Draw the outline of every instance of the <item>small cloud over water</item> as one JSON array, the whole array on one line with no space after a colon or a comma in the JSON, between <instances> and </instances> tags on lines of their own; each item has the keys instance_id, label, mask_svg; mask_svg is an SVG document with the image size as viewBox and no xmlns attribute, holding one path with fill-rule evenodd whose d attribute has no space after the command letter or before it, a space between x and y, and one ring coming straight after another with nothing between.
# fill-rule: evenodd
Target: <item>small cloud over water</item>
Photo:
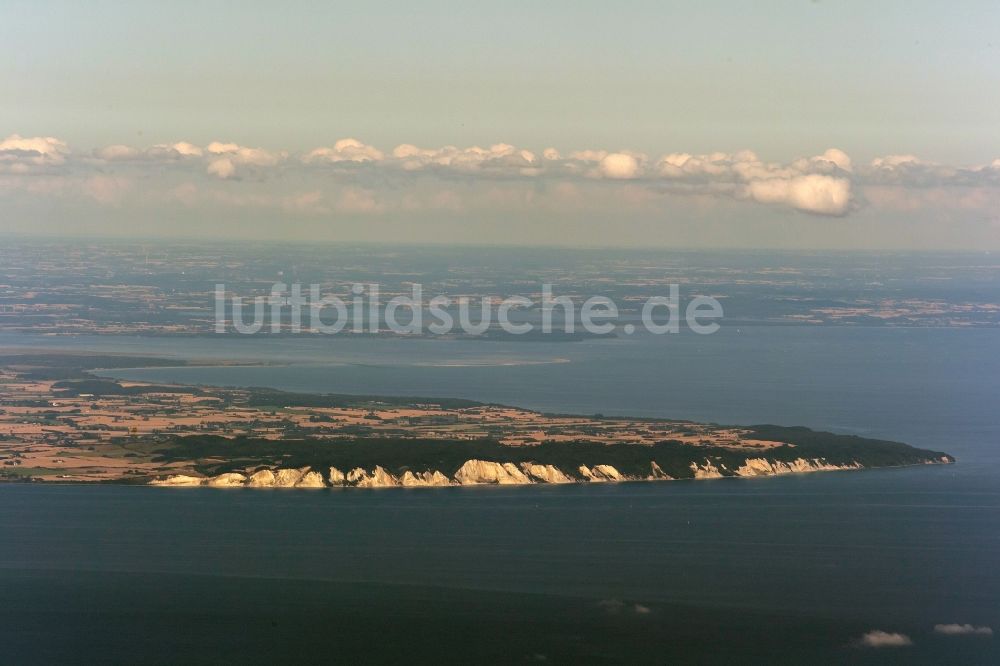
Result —
<instances>
[{"instance_id":1,"label":"small cloud over water","mask_svg":"<svg viewBox=\"0 0 1000 666\"><path fill-rule=\"evenodd\" d=\"M639 615L646 615L652 613L652 609L650 607L637 603L630 606L621 600L613 599L608 600L601 600L598 604L604 611L610 614L619 614L629 612Z\"/></svg>"},{"instance_id":2,"label":"small cloud over water","mask_svg":"<svg viewBox=\"0 0 1000 666\"><path fill-rule=\"evenodd\" d=\"M938 634L953 636L969 635L993 637L993 628L986 626L976 626L969 624L936 624L933 631Z\"/></svg>"},{"instance_id":3,"label":"small cloud over water","mask_svg":"<svg viewBox=\"0 0 1000 666\"><path fill-rule=\"evenodd\" d=\"M870 648L905 647L913 645L912 639L907 634L887 632L880 630L873 630L863 635L858 642L858 646Z\"/></svg>"}]
</instances>

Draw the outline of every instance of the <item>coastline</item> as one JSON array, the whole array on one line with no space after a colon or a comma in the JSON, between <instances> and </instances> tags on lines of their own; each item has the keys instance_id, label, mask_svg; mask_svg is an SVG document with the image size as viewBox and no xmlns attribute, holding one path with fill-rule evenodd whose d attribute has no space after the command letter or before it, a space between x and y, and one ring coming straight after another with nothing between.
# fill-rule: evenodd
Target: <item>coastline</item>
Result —
<instances>
[{"instance_id":1,"label":"coastline","mask_svg":"<svg viewBox=\"0 0 1000 666\"><path fill-rule=\"evenodd\" d=\"M812 465L800 465L797 469L780 468L769 471L755 469L751 474L742 469L733 474L724 474L718 471L700 475L701 469L696 470L694 477L682 478L651 474L645 477L623 475L611 466L597 466L607 468L597 475L590 467L587 472L580 471L582 478L570 475L549 465L544 471L530 471L530 466L522 466L520 475L512 463L490 463L486 461L470 460L450 478L436 469L416 475L408 471L401 476L392 475L379 465L369 472L359 467L346 473L333 467L326 479L317 471L308 468L298 469L259 470L251 475L230 472L211 477L196 477L184 475L173 475L151 480L146 485L156 487L265 488L299 489L380 488L444 488L484 486L517 487L540 485L576 485L632 483L644 483L664 481L696 481L714 479L734 479L763 478L824 472L863 471L867 469L895 469L933 465L945 465L956 464L952 459L868 468L860 464L837 466L817 462ZM481 473L465 471L472 467Z\"/></svg>"},{"instance_id":2,"label":"coastline","mask_svg":"<svg viewBox=\"0 0 1000 666\"><path fill-rule=\"evenodd\" d=\"M954 462L953 456L896 442L776 425L734 426L685 420L546 413L465 399L285 392L273 389L115 380L94 374L95 368L186 366L186 360L123 355L31 353L3 356L0 421L0 479L224 487L429 487L595 483L766 476Z\"/></svg>"}]
</instances>

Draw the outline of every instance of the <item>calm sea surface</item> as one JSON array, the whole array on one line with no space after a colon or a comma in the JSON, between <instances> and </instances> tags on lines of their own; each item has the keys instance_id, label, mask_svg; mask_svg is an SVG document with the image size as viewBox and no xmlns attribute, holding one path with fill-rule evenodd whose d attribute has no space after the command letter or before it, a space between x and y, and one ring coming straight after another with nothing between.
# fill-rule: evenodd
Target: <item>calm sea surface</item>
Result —
<instances>
[{"instance_id":1,"label":"calm sea surface","mask_svg":"<svg viewBox=\"0 0 1000 666\"><path fill-rule=\"evenodd\" d=\"M715 660L835 661L900 659L933 663L998 663L1000 638L939 636L931 631L938 622L1000 626L1000 330L759 327L724 330L715 336L646 336L567 343L322 338L43 338L0 336L0 347L64 348L276 363L267 367L204 367L115 370L119 378L351 393L463 397L553 411L674 417L730 423L781 423L894 439L951 452L959 462L950 466L755 479L596 486L422 490L276 492L0 484L0 637L17 661L71 661L74 649L124 663L139 654L161 663L210 662L223 647L235 662L324 655L383 661L417 660L415 654L456 662ZM895 650L858 650L850 642L871 629L905 632L915 645Z\"/></svg>"}]
</instances>

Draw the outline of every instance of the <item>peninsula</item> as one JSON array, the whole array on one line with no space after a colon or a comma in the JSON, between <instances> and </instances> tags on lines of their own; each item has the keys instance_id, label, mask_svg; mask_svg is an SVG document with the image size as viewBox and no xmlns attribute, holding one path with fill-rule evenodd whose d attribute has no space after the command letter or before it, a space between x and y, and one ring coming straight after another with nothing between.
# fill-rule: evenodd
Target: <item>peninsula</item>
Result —
<instances>
[{"instance_id":1,"label":"peninsula","mask_svg":"<svg viewBox=\"0 0 1000 666\"><path fill-rule=\"evenodd\" d=\"M267 389L160 385L104 379L92 373L95 368L183 365L185 361L110 355L20 353L0 356L0 480L12 481L150 484L159 486L354 487L551 484L743 477L955 462L951 455L894 442L771 425L727 426L676 420L552 414L464 400L291 393Z\"/></svg>"}]
</instances>

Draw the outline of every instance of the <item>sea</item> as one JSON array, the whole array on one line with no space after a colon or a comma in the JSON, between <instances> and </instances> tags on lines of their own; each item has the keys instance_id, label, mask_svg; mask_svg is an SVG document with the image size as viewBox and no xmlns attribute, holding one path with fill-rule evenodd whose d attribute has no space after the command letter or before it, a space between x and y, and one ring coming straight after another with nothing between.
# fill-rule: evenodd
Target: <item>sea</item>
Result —
<instances>
[{"instance_id":1,"label":"sea","mask_svg":"<svg viewBox=\"0 0 1000 666\"><path fill-rule=\"evenodd\" d=\"M83 350L184 358L193 366L103 371L122 379L338 393L466 398L561 413L663 417L730 424L782 424L901 441L954 454L955 465L739 479L542 487L289 491L22 484L0 485L0 663L275 663L325 660L337 663L1000 663L1000 616L1000 329L815 326L725 327L713 335L639 335L560 342L331 336L219 336L189 337L0 335L0 350ZM970 625L943 633L940 625ZM210 365L224 359L246 365Z\"/></svg>"}]
</instances>

